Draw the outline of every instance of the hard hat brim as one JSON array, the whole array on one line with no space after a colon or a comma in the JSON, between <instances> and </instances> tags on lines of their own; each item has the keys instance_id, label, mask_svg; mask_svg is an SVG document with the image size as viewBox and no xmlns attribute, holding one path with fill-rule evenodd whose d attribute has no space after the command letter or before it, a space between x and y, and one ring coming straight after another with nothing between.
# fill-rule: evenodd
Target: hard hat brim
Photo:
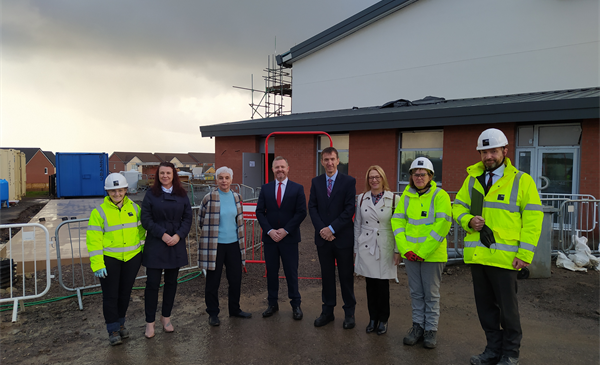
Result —
<instances>
[{"instance_id":1,"label":"hard hat brim","mask_svg":"<svg viewBox=\"0 0 600 365\"><path fill-rule=\"evenodd\" d=\"M128 184L126 184L122 186L112 187L110 188L104 187L105 191L114 190L124 188L128 188Z\"/></svg>"}]
</instances>

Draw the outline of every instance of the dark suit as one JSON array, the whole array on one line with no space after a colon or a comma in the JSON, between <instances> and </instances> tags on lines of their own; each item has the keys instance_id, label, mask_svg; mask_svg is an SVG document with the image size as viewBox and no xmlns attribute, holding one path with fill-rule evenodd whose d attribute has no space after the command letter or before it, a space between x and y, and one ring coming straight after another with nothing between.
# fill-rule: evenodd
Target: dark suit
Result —
<instances>
[{"instance_id":1,"label":"dark suit","mask_svg":"<svg viewBox=\"0 0 600 365\"><path fill-rule=\"evenodd\" d=\"M256 215L262 229L262 240L264 244L264 249L267 272L268 300L270 306L277 305L279 286L279 279L280 257L288 285L288 297L290 298L292 307L300 307L301 299L298 287L298 267L299 261L298 244L301 240L300 225L306 216L306 201L303 186L288 179L284 194L281 203L281 208L277 206L276 191L276 180L262 186L256 209ZM288 234L279 242L275 242L267 233L272 229L276 229L284 228Z\"/></svg>"},{"instance_id":2,"label":"dark suit","mask_svg":"<svg viewBox=\"0 0 600 365\"><path fill-rule=\"evenodd\" d=\"M335 263L337 259L338 272L342 296L344 304L345 317L354 316L356 302L354 294L353 261L354 232L352 219L355 209L356 182L354 178L338 172L330 197L327 197L327 190L326 173L312 179L309 202L309 212L315 231L315 239L321 268L322 280L322 295L323 305L322 313L328 315L333 314L333 310L336 304L335 271ZM320 237L320 230L331 225L334 231L335 240L329 242Z\"/></svg>"}]
</instances>

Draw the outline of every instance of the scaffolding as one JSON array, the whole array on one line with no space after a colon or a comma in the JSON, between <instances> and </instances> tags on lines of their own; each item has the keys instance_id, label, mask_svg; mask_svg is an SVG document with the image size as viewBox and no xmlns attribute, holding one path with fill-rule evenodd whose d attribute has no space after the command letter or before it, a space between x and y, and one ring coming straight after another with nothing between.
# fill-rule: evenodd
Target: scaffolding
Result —
<instances>
[{"instance_id":1,"label":"scaffolding","mask_svg":"<svg viewBox=\"0 0 600 365\"><path fill-rule=\"evenodd\" d=\"M252 108L251 119L255 119L256 116L263 118L267 118L291 114L292 79L291 70L285 68L276 64L276 56L271 54L268 58L268 67L263 70L267 75L263 77L265 85L264 90L260 90L254 89L254 84L253 75L251 75L251 88L247 88L234 86L236 88L251 91L252 100L249 106ZM255 101L255 93L263 94L257 104Z\"/></svg>"}]
</instances>

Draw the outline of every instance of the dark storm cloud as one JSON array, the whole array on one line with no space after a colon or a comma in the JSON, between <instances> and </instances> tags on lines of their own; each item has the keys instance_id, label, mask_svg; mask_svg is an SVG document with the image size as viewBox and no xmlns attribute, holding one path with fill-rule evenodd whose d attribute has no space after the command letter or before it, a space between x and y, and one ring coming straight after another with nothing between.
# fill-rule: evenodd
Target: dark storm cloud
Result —
<instances>
[{"instance_id":1,"label":"dark storm cloud","mask_svg":"<svg viewBox=\"0 0 600 365\"><path fill-rule=\"evenodd\" d=\"M156 138L160 135L161 149L177 152L214 150L214 141L200 136L198 126L250 118L251 93L231 86L250 87L250 74L254 75L254 88L262 89L262 75L269 55L275 53L275 36L277 40L277 52L282 53L299 43L376 2L372 0L296 0L292 1L256 0L184 1L172 0L0 0L2 57L0 104L0 142L66 152L132 150L151 152L156 149Z\"/></svg>"},{"instance_id":2,"label":"dark storm cloud","mask_svg":"<svg viewBox=\"0 0 600 365\"><path fill-rule=\"evenodd\" d=\"M376 2L375 1L321 0L287 1L262 0L256 1L225 0L215 1L152 1L132 0L106 1L18 1L3 1L2 29L6 57L34 57L42 53L48 53L56 57L80 57L121 59L121 62L160 62L174 68L213 68L217 69L240 68L248 72L257 67L266 67L267 55L275 52L275 38L277 37L277 51L281 53L298 43Z\"/></svg>"}]
</instances>

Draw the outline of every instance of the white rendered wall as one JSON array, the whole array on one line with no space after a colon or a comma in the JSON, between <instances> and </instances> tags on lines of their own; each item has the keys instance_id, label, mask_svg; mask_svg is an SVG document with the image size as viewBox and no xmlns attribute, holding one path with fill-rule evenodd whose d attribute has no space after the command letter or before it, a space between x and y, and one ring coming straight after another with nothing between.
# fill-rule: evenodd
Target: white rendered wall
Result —
<instances>
[{"instance_id":1,"label":"white rendered wall","mask_svg":"<svg viewBox=\"0 0 600 365\"><path fill-rule=\"evenodd\" d=\"M451 99L580 88L600 86L599 75L599 0L421 0L293 64L293 113L380 105L388 101L402 98L412 100L419 99L429 95Z\"/></svg>"}]
</instances>

